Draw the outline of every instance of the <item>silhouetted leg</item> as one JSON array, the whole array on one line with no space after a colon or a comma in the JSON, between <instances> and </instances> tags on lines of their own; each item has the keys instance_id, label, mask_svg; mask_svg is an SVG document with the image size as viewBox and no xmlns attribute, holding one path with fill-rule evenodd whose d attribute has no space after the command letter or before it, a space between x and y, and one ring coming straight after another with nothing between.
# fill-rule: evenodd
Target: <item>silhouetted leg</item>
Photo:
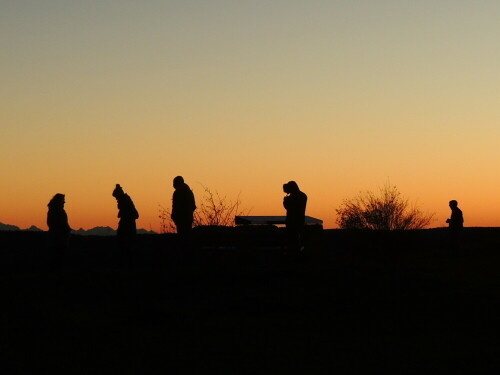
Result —
<instances>
[{"instance_id":1,"label":"silhouetted leg","mask_svg":"<svg viewBox=\"0 0 500 375\"><path fill-rule=\"evenodd\" d=\"M120 264L123 265L128 265L129 262L130 252L128 241L126 237L122 234L118 234L117 238L118 240L119 250L119 254Z\"/></svg>"},{"instance_id":2,"label":"silhouetted leg","mask_svg":"<svg viewBox=\"0 0 500 375\"><path fill-rule=\"evenodd\" d=\"M55 245L51 247L50 252L50 256L51 260L50 264L50 268L52 272L59 273L61 272L62 268L63 247Z\"/></svg>"},{"instance_id":3,"label":"silhouetted leg","mask_svg":"<svg viewBox=\"0 0 500 375\"><path fill-rule=\"evenodd\" d=\"M451 252L452 250L453 255L461 255L462 247L462 231L458 229L450 229L449 234L449 245Z\"/></svg>"},{"instance_id":4,"label":"silhouetted leg","mask_svg":"<svg viewBox=\"0 0 500 375\"><path fill-rule=\"evenodd\" d=\"M57 234L55 235L50 235L49 240L50 267L51 271L61 275L62 271L69 241L69 235L63 235Z\"/></svg>"},{"instance_id":5,"label":"silhouetted leg","mask_svg":"<svg viewBox=\"0 0 500 375\"><path fill-rule=\"evenodd\" d=\"M120 248L121 258L122 264L128 265L132 265L134 262L134 253L136 238L136 229L135 220L130 220L130 221L122 219L119 224L117 232L117 235Z\"/></svg>"},{"instance_id":6,"label":"silhouetted leg","mask_svg":"<svg viewBox=\"0 0 500 375\"><path fill-rule=\"evenodd\" d=\"M287 231L287 252L290 254L298 254L301 250L301 239L300 230L301 229L292 227L293 228L287 228L286 233Z\"/></svg>"},{"instance_id":7,"label":"silhouetted leg","mask_svg":"<svg viewBox=\"0 0 500 375\"><path fill-rule=\"evenodd\" d=\"M190 221L185 221L183 222L177 222L176 224L179 241L179 246L184 250L188 250L191 248L192 228L192 222Z\"/></svg>"}]
</instances>

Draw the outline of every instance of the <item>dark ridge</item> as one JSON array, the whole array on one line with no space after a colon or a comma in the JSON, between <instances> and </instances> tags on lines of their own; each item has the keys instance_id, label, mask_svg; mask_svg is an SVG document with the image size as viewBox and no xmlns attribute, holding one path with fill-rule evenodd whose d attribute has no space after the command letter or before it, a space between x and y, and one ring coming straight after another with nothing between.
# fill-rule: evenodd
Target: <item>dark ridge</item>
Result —
<instances>
[{"instance_id":1,"label":"dark ridge","mask_svg":"<svg viewBox=\"0 0 500 375\"><path fill-rule=\"evenodd\" d=\"M79 374L106 373L132 374L174 370L189 374L215 373L252 374L304 373L361 374L392 371L400 374L492 372L498 368L498 317L500 313L500 280L498 276L500 228L466 228L459 249L450 248L447 228L399 232L327 230L309 232L303 254L285 253L282 229L271 227L204 227L193 230L193 248L183 249L175 234L138 235L135 251L130 258L123 258L115 237L73 235L61 269L54 269L46 246L47 232L0 232L0 266L2 285L2 352L8 373L52 373L56 371Z\"/></svg>"}]
</instances>

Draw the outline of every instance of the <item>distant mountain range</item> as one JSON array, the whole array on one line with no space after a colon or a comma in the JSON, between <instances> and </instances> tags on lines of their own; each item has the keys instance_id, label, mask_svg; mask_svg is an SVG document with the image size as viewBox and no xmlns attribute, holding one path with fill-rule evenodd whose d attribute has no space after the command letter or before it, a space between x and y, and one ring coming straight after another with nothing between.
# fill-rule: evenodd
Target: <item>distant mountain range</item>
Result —
<instances>
[{"instance_id":1,"label":"distant mountain range","mask_svg":"<svg viewBox=\"0 0 500 375\"><path fill-rule=\"evenodd\" d=\"M72 233L78 235L106 236L112 236L116 235L116 230L110 227L95 227L86 231L82 228L76 230L72 230ZM34 225L26 229L22 229L14 225L0 223L0 231L20 231L39 232L44 231ZM138 229L137 232L139 234L156 234L156 232L143 229Z\"/></svg>"},{"instance_id":2,"label":"distant mountain range","mask_svg":"<svg viewBox=\"0 0 500 375\"><path fill-rule=\"evenodd\" d=\"M35 226L32 226L26 229L22 229L16 226L7 224L0 223L0 231L43 231L43 230Z\"/></svg>"}]
</instances>

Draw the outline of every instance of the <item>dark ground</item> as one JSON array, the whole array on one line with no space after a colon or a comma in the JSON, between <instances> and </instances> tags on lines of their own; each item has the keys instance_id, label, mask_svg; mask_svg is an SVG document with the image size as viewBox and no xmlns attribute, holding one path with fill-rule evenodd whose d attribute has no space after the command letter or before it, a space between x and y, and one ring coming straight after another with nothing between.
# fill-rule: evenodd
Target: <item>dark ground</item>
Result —
<instances>
[{"instance_id":1,"label":"dark ground","mask_svg":"<svg viewBox=\"0 0 500 375\"><path fill-rule=\"evenodd\" d=\"M114 237L73 237L61 273L53 270L46 248L46 233L0 232L1 310L1 362L8 367L4 374L93 374L98 373L121 374L178 373L281 374L292 373L365 374L390 372L404 374L459 374L496 373L500 366L500 351L498 322L500 315L500 228L466 228L460 250L451 250L447 245L447 231L443 229L389 233L328 230L312 235L304 257L285 256L279 247L265 246L280 243L282 232L269 229L242 232L226 229L204 229L197 232L197 252L180 250L175 235L144 235L139 237L136 252L129 264L123 263Z\"/></svg>"}]
</instances>

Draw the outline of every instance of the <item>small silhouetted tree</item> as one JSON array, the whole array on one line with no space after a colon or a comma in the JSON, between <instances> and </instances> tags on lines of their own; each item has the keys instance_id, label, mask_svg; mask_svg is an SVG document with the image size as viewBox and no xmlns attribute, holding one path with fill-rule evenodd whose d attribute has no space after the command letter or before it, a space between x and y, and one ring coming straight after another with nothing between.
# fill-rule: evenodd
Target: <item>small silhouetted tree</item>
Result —
<instances>
[{"instance_id":1,"label":"small silhouetted tree","mask_svg":"<svg viewBox=\"0 0 500 375\"><path fill-rule=\"evenodd\" d=\"M396 187L388 183L379 189L378 194L368 191L360 193L353 198L344 200L340 208L336 209L337 215L337 223L341 229L361 229L384 230L399 230L422 229L429 225L434 215L422 212L417 206L411 205L408 199L402 196Z\"/></svg>"},{"instance_id":2,"label":"small silhouetted tree","mask_svg":"<svg viewBox=\"0 0 500 375\"><path fill-rule=\"evenodd\" d=\"M166 208L160 204L158 204L158 210L159 214L158 216L160 220L160 233L175 233L176 231L176 227L172 219L171 218L171 210Z\"/></svg>"},{"instance_id":3,"label":"small silhouetted tree","mask_svg":"<svg viewBox=\"0 0 500 375\"><path fill-rule=\"evenodd\" d=\"M217 191L213 191L209 188L202 185L203 193L201 197L195 196L197 208L194 213L194 219L193 226L209 225L220 226L234 226L234 216L247 215L249 211L241 209L241 203L240 194L233 200L219 194ZM159 204L160 233L176 233L176 227L170 217L171 211Z\"/></svg>"},{"instance_id":4,"label":"small silhouetted tree","mask_svg":"<svg viewBox=\"0 0 500 375\"><path fill-rule=\"evenodd\" d=\"M241 203L240 194L233 200L221 195L216 191L214 192L210 189L202 185L203 190L204 192L202 198L197 205L197 209L194 214L194 226L206 225L227 226L234 226L234 220L235 216L247 214L249 212L241 210Z\"/></svg>"}]
</instances>

